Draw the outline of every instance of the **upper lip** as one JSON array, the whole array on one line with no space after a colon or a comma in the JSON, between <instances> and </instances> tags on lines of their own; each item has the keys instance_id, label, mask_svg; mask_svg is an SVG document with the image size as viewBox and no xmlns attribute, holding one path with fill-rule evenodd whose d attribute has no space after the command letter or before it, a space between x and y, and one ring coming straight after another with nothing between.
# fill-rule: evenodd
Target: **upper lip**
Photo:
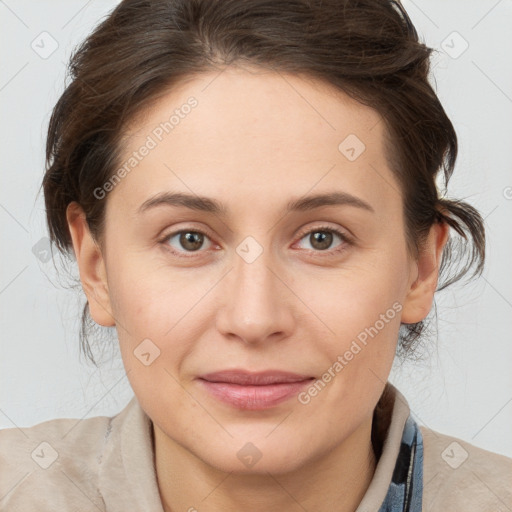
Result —
<instances>
[{"instance_id":1,"label":"upper lip","mask_svg":"<svg viewBox=\"0 0 512 512\"><path fill-rule=\"evenodd\" d=\"M286 383L299 382L313 378L312 376L277 370L270 370L258 372L253 372L240 369L231 369L205 374L198 378L211 382L219 382L243 385L269 385L279 383Z\"/></svg>"}]
</instances>

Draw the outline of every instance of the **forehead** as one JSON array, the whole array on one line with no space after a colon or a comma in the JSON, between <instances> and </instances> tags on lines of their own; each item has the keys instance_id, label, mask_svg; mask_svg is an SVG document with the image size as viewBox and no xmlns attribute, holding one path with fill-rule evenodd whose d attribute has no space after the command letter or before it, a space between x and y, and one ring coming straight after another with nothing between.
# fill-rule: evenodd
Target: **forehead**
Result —
<instances>
[{"instance_id":1,"label":"forehead","mask_svg":"<svg viewBox=\"0 0 512 512\"><path fill-rule=\"evenodd\" d=\"M384 122L377 111L361 104L328 84L306 77L257 69L229 67L219 71L198 75L170 89L132 122L125 132L123 153L124 163L145 145L151 147L110 194L123 196L123 204L136 210L144 199L163 190L177 190L222 198L229 191L235 191L242 196L257 201L258 192L270 202L273 196L295 196L307 194L308 190L323 191L335 186L349 193L365 190L367 201L381 203L389 193L396 199L397 187L386 160Z\"/></svg>"},{"instance_id":2,"label":"forehead","mask_svg":"<svg viewBox=\"0 0 512 512\"><path fill-rule=\"evenodd\" d=\"M211 140L228 134L235 141L243 138L284 140L291 144L293 137L315 142L329 134L336 139L355 131L366 142L373 144L378 140L384 127L380 114L374 109L363 105L332 85L306 75L298 75L252 68L241 68L228 66L219 71L209 72L188 77L165 91L125 129L125 141L128 146L138 137L146 134L174 116L171 131L173 136L186 135L201 135L197 142L204 144L207 134ZM196 105L190 109L187 104L192 97ZM202 134L198 133L198 124L202 127Z\"/></svg>"}]
</instances>

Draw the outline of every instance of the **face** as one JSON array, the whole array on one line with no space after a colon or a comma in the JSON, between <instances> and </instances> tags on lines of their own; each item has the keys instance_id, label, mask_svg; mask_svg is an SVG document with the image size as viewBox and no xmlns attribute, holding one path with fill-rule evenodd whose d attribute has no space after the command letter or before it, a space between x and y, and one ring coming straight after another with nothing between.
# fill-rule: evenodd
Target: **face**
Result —
<instances>
[{"instance_id":1,"label":"face","mask_svg":"<svg viewBox=\"0 0 512 512\"><path fill-rule=\"evenodd\" d=\"M92 317L102 325L116 325L123 361L132 387L157 432L222 471L282 471L297 468L333 450L370 423L373 410L391 370L401 321L417 321L428 312L435 284L418 285L422 269L407 253L400 187L386 161L384 124L378 113L319 82L284 74L228 68L221 73L202 74L167 93L128 129L123 152L128 171L107 195L105 246L94 264L81 258L82 277L97 275L88 293ZM241 372L270 372L259 379L240 386ZM243 463L247 455L261 459L252 467ZM172 126L164 124L174 112Z\"/></svg>"}]
</instances>

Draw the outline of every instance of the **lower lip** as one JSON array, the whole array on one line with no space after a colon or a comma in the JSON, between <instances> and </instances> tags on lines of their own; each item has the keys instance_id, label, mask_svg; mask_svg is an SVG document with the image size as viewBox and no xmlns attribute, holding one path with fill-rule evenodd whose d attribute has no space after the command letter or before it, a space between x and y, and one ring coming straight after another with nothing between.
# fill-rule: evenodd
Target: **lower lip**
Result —
<instances>
[{"instance_id":1,"label":"lower lip","mask_svg":"<svg viewBox=\"0 0 512 512\"><path fill-rule=\"evenodd\" d=\"M287 400L296 395L305 387L311 383L314 379L310 379L298 382L279 383L268 385L240 385L222 382L212 382L200 379L200 381L213 396L223 402L240 409L253 410L260 410L273 407Z\"/></svg>"}]
</instances>

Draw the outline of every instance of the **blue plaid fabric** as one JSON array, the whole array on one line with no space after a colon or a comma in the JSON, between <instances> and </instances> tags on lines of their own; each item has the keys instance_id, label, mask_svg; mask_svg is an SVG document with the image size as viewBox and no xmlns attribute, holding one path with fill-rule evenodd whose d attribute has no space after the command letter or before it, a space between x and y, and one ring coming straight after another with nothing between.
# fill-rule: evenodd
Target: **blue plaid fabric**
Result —
<instances>
[{"instance_id":1,"label":"blue plaid fabric","mask_svg":"<svg viewBox=\"0 0 512 512\"><path fill-rule=\"evenodd\" d=\"M401 442L401 446L388 492L379 512L421 512L422 508L423 478L423 440L420 429L414 420L409 416L405 424Z\"/></svg>"}]
</instances>

